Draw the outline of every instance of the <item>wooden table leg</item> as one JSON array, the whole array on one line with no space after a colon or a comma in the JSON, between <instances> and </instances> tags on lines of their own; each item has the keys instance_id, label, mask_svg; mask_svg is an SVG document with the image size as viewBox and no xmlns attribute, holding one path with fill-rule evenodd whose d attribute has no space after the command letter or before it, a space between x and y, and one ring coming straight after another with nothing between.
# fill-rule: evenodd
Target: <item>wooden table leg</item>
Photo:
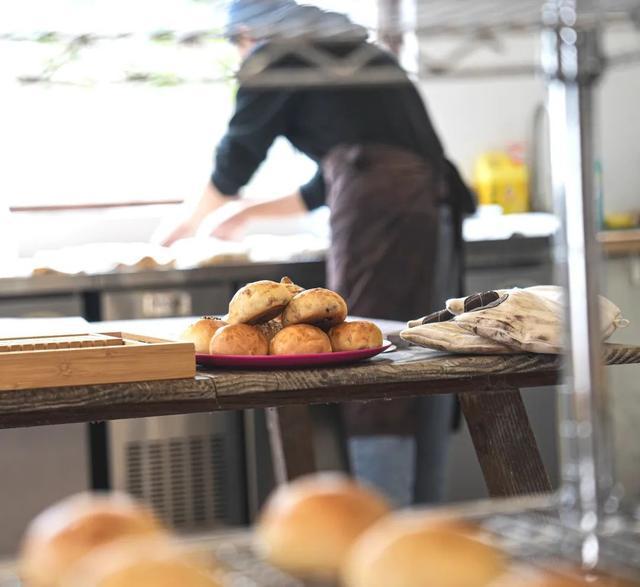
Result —
<instances>
[{"instance_id":1,"label":"wooden table leg","mask_svg":"<svg viewBox=\"0 0 640 587\"><path fill-rule=\"evenodd\" d=\"M277 484L281 484L316 470L313 442L313 430L309 407L295 405L279 408L268 408L266 412L275 478Z\"/></svg>"},{"instance_id":2,"label":"wooden table leg","mask_svg":"<svg viewBox=\"0 0 640 587\"><path fill-rule=\"evenodd\" d=\"M492 497L501 497L550 492L552 488L533 433L520 392L516 390L486 394L463 393L459 395L461 405L489 492Z\"/></svg>"}]
</instances>

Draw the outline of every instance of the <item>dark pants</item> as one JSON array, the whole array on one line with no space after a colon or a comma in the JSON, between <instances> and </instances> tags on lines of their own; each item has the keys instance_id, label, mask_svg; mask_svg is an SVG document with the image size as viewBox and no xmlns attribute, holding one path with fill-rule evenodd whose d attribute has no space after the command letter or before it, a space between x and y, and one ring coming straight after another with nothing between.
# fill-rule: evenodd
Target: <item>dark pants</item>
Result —
<instances>
[{"instance_id":1,"label":"dark pants","mask_svg":"<svg viewBox=\"0 0 640 587\"><path fill-rule=\"evenodd\" d=\"M442 171L410 152L390 146L340 146L332 151L323 164L331 217L332 244L328 260L328 285L346 298L351 315L406 321L441 307L446 298L457 295L458 278L456 269L453 219L443 201L446 195ZM420 501L436 494L430 484L430 473L421 466L424 449L419 440L424 433L425 410L438 403L443 414L450 416L452 398L441 399L403 399L394 401L342 404L342 415L345 434L349 437L365 437L381 435L413 437L418 438L417 453L416 499Z\"/></svg>"}]
</instances>

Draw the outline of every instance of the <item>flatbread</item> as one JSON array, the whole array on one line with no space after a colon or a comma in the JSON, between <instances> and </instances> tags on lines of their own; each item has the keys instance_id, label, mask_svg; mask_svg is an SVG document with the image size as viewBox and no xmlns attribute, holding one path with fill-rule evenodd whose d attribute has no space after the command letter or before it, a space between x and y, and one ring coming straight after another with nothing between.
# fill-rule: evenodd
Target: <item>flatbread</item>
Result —
<instances>
[{"instance_id":1,"label":"flatbread","mask_svg":"<svg viewBox=\"0 0 640 587\"><path fill-rule=\"evenodd\" d=\"M445 352L461 354L512 354L518 352L509 347L494 341L469 332L460 325L452 321L420 325L405 330L400 333L401 338L419 346Z\"/></svg>"},{"instance_id":2,"label":"flatbread","mask_svg":"<svg viewBox=\"0 0 640 587\"><path fill-rule=\"evenodd\" d=\"M517 352L530 352L548 354L559 354L563 352L563 323L564 311L562 305L549 299L524 290L511 290L499 305L477 311L464 313L455 317L453 321L469 332L505 345Z\"/></svg>"},{"instance_id":3,"label":"flatbread","mask_svg":"<svg viewBox=\"0 0 640 587\"><path fill-rule=\"evenodd\" d=\"M623 318L620 308L610 300L604 296L600 295L599 297L602 340L605 341L609 339L618 328L624 328L629 325L629 321ZM533 286L524 290L533 293L546 299L562 305L564 304L564 288L557 286Z\"/></svg>"}]
</instances>

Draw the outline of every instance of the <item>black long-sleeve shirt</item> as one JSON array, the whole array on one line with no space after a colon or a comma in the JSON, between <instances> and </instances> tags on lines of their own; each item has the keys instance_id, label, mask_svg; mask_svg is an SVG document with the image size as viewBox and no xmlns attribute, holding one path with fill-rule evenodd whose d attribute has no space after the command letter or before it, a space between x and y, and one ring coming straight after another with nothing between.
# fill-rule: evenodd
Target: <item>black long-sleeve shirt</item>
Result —
<instances>
[{"instance_id":1,"label":"black long-sleeve shirt","mask_svg":"<svg viewBox=\"0 0 640 587\"><path fill-rule=\"evenodd\" d=\"M237 94L235 113L229 123L228 130L217 148L212 182L223 195L234 195L248 182L265 157L274 140L279 136L284 136L298 149L318 163L335 147L342 144L374 143L405 148L420 155L438 166L444 159L442 146L436 134L419 93L406 75L403 82L382 85L280 89L260 89L241 86ZM300 190L308 209L324 205L325 189L322 173L320 168L315 176ZM392 56L376 47L378 54L373 64L401 68Z\"/></svg>"}]
</instances>

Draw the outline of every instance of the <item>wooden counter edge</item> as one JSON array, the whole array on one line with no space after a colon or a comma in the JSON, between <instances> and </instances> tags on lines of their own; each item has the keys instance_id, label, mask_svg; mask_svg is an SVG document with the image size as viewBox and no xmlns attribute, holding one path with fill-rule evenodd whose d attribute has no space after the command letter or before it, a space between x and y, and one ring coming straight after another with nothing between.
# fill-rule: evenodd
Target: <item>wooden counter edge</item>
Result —
<instances>
[{"instance_id":1,"label":"wooden counter edge","mask_svg":"<svg viewBox=\"0 0 640 587\"><path fill-rule=\"evenodd\" d=\"M617 230L603 231L598 234L598 240L601 244L606 255L611 256L624 256L626 255L640 253L640 229L634 229L630 230Z\"/></svg>"}]
</instances>

